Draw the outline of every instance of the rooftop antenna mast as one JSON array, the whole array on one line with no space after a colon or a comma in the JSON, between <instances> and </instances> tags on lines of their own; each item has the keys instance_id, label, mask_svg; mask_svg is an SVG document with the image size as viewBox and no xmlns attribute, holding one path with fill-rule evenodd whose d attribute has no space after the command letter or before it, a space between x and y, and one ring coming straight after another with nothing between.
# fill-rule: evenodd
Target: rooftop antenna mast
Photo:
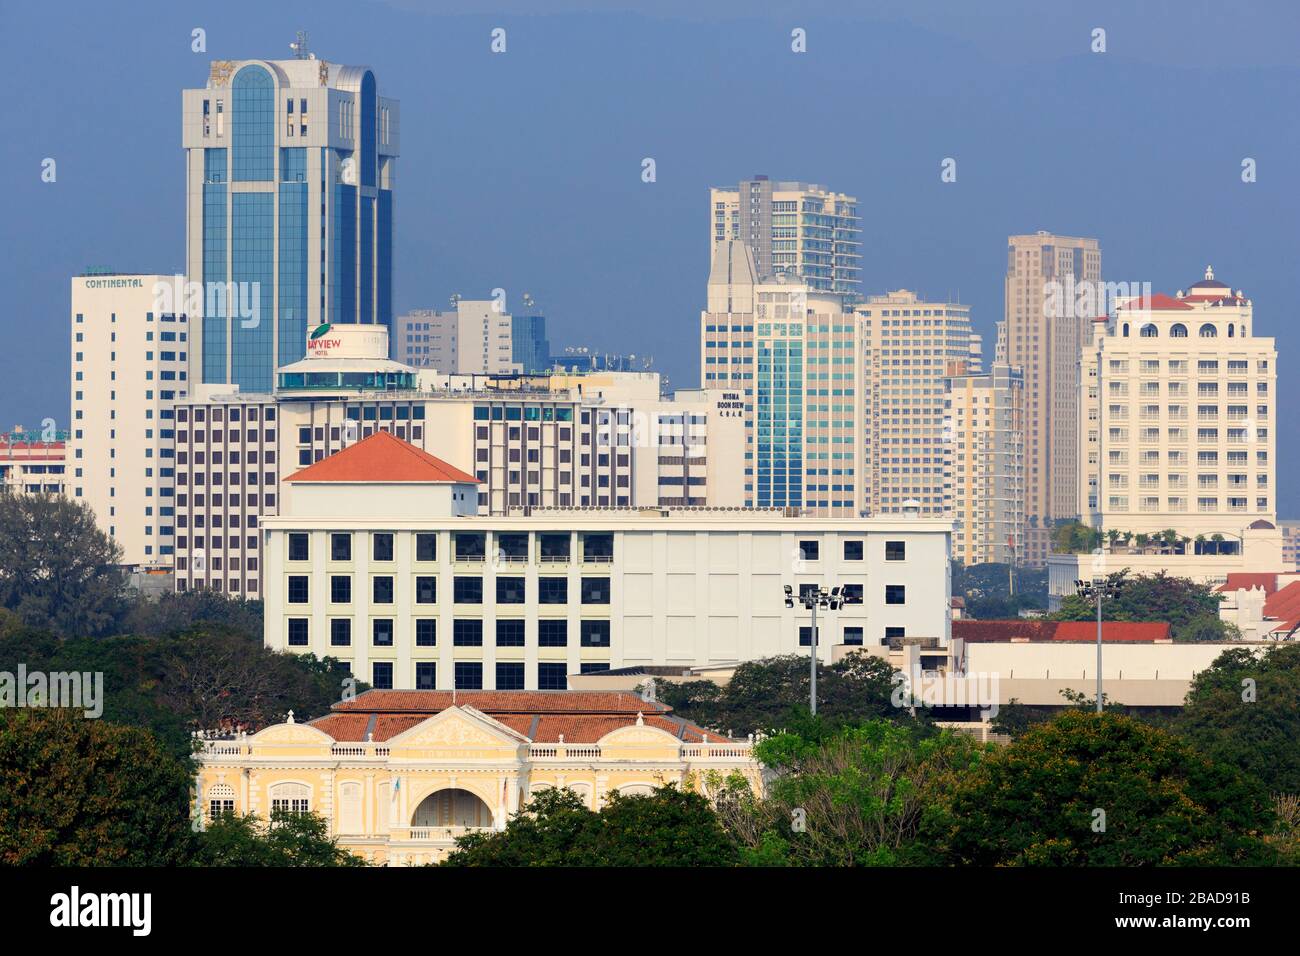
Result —
<instances>
[{"instance_id":1,"label":"rooftop antenna mast","mask_svg":"<svg viewBox=\"0 0 1300 956\"><path fill-rule=\"evenodd\" d=\"M294 51L296 59L307 59L311 58L308 52L307 45L307 39L308 35L306 31L296 31L296 41L290 44L290 48Z\"/></svg>"}]
</instances>

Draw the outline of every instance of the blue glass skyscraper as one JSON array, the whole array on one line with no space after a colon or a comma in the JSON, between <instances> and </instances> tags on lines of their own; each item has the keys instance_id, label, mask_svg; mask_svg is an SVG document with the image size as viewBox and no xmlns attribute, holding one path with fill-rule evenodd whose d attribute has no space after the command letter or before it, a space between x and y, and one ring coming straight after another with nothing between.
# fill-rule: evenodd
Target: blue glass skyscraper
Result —
<instances>
[{"instance_id":1,"label":"blue glass skyscraper","mask_svg":"<svg viewBox=\"0 0 1300 956\"><path fill-rule=\"evenodd\" d=\"M187 279L202 286L203 316L191 349L192 380L208 384L232 384L244 391L270 392L276 368L304 357L307 332L323 323L376 323L392 327L393 194L399 143L398 102L379 96L373 71L309 58L286 60L213 61L206 88L183 91L184 141L187 157Z\"/></svg>"}]
</instances>

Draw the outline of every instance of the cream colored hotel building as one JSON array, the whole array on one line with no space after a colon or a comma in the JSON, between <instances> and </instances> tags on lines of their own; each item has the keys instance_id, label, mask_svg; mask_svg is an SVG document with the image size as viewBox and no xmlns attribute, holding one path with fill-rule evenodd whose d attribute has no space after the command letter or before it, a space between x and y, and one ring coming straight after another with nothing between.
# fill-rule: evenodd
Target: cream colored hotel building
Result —
<instances>
[{"instance_id":1,"label":"cream colored hotel building","mask_svg":"<svg viewBox=\"0 0 1300 956\"><path fill-rule=\"evenodd\" d=\"M784 587L842 586L853 603L819 618L819 653L829 662L833 645L879 647L913 637L946 648L950 623L950 523L930 518L850 519L808 518L777 511L565 508L495 516L478 515L475 478L384 432L377 433L284 479L283 511L261 522L265 559L265 644L272 649L339 658L360 678L379 688L564 689L570 675L635 665L708 665L798 652L812 642L806 609L785 607Z\"/></svg>"},{"instance_id":2,"label":"cream colored hotel building","mask_svg":"<svg viewBox=\"0 0 1300 956\"><path fill-rule=\"evenodd\" d=\"M1173 296L1161 294L1120 303L1112 319L1096 321L1091 342L1081 350L1080 421L1079 511L1092 527L1133 534L1128 545L1103 539L1102 555L1052 555L1049 562L1049 605L1074 592L1074 580L1128 567L1133 573L1163 572L1219 586L1233 573L1275 573L1285 569L1276 514L1277 354L1274 338L1255 334L1252 300L1218 279L1208 267L1204 278ZM1138 533L1154 537L1168 528L1189 540L1172 549L1134 547Z\"/></svg>"}]
</instances>

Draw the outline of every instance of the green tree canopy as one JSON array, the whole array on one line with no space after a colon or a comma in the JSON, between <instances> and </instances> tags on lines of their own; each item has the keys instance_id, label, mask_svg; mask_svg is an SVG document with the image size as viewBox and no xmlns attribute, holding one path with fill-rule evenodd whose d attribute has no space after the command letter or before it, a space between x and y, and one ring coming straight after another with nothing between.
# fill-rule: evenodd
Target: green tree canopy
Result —
<instances>
[{"instance_id":1,"label":"green tree canopy","mask_svg":"<svg viewBox=\"0 0 1300 956\"><path fill-rule=\"evenodd\" d=\"M656 682L656 697L673 707L679 715L735 735L776 731L796 724L806 716L809 708L810 658L805 655L785 655L741 664L724 688L709 681ZM818 665L818 716L832 725L856 723L875 717L910 720L909 714L892 706L893 668L886 660L857 651L830 665Z\"/></svg>"},{"instance_id":2,"label":"green tree canopy","mask_svg":"<svg viewBox=\"0 0 1300 956\"><path fill-rule=\"evenodd\" d=\"M1127 570L1109 575L1109 580L1119 588L1117 596L1105 599L1102 605L1103 619L1111 621L1168 622L1171 627L1171 634L1176 641L1223 641L1233 637L1233 629L1219 618L1220 595L1209 585L1171 576L1164 572L1150 575L1130 575ZM1064 621L1087 621L1096 619L1096 601L1070 594L1063 599L1060 609L1052 615L1052 619Z\"/></svg>"},{"instance_id":3,"label":"green tree canopy","mask_svg":"<svg viewBox=\"0 0 1300 956\"><path fill-rule=\"evenodd\" d=\"M261 636L263 632L263 606L261 601L252 601L229 597L225 593L203 589L181 592L167 592L153 599L139 594L127 602L113 629L117 633L145 637L174 637L200 626L218 626L239 633Z\"/></svg>"},{"instance_id":4,"label":"green tree canopy","mask_svg":"<svg viewBox=\"0 0 1300 956\"><path fill-rule=\"evenodd\" d=\"M0 671L15 672L20 662L30 670L104 673L104 719L149 728L178 757L189 754L191 731L235 726L257 729L282 720L290 708L302 720L325 714L342 695L345 673L334 660L271 651L262 644L260 634L243 633L210 625L178 635L155 638L131 636L61 640L46 632L21 627L0 640ZM356 684L358 694L367 685Z\"/></svg>"},{"instance_id":5,"label":"green tree canopy","mask_svg":"<svg viewBox=\"0 0 1300 956\"><path fill-rule=\"evenodd\" d=\"M957 776L970 771L989 747L963 736L874 720L857 727L844 727L829 735L780 734L759 743L756 756L776 775L761 800L745 792L725 795L718 803L726 826L741 847L744 862L755 865L840 866L900 865L918 860L916 837L923 814L942 788L950 787Z\"/></svg>"},{"instance_id":6,"label":"green tree canopy","mask_svg":"<svg viewBox=\"0 0 1300 956\"><path fill-rule=\"evenodd\" d=\"M172 866L186 862L190 848L189 796L193 772L191 761L169 754L149 731L84 718L79 711L49 709L0 709L0 863L7 865L70 866Z\"/></svg>"},{"instance_id":7,"label":"green tree canopy","mask_svg":"<svg viewBox=\"0 0 1300 956\"><path fill-rule=\"evenodd\" d=\"M600 812L590 811L574 793L566 789L541 790L500 832L469 834L457 839L457 849L444 861L443 866L640 866L731 866L737 862L736 848L721 826L708 800L696 793L684 791L671 784L656 788L650 795L627 795L612 791Z\"/></svg>"},{"instance_id":8,"label":"green tree canopy","mask_svg":"<svg viewBox=\"0 0 1300 956\"><path fill-rule=\"evenodd\" d=\"M329 835L326 821L315 813L299 813L283 810L273 810L269 822L253 815L220 814L197 835L191 864L199 866L230 867L353 867L366 865L364 860L342 848Z\"/></svg>"},{"instance_id":9,"label":"green tree canopy","mask_svg":"<svg viewBox=\"0 0 1300 956\"><path fill-rule=\"evenodd\" d=\"M1247 648L1231 648L1220 655L1210 667L1196 675L1182 711L1175 717L1173 727L1205 754L1250 772L1274 791L1300 796L1300 645L1290 644L1270 648L1260 656Z\"/></svg>"},{"instance_id":10,"label":"green tree canopy","mask_svg":"<svg viewBox=\"0 0 1300 956\"><path fill-rule=\"evenodd\" d=\"M1193 864L1218 865L1269 862L1272 858L1263 839L1274 823L1267 791L1256 781L1228 765L1211 762L1180 738L1127 717L1068 712L1030 730L1009 746L991 751L972 772L959 777L925 817L921 836L939 862L961 865L1134 866Z\"/></svg>"},{"instance_id":11,"label":"green tree canopy","mask_svg":"<svg viewBox=\"0 0 1300 956\"><path fill-rule=\"evenodd\" d=\"M93 512L87 504L52 495L0 495L0 606L14 612L23 623L48 629L65 636L85 636L103 633L111 627L121 610L125 580L117 564L121 558L121 547L97 527Z\"/></svg>"},{"instance_id":12,"label":"green tree canopy","mask_svg":"<svg viewBox=\"0 0 1300 956\"><path fill-rule=\"evenodd\" d=\"M964 565L959 561L952 561L952 594L963 598L966 604L965 615L970 618L988 620L1018 617L1022 610L1045 610L1047 606L1047 569L1012 568L1004 563L987 563ZM1011 586L1014 578L1014 594Z\"/></svg>"}]
</instances>

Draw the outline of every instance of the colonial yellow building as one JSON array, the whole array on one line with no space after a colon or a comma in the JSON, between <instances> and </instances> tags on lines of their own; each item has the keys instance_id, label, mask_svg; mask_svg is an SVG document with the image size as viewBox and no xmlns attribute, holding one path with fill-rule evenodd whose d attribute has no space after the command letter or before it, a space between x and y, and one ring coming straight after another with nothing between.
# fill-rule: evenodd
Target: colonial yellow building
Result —
<instances>
[{"instance_id":1,"label":"colonial yellow building","mask_svg":"<svg viewBox=\"0 0 1300 956\"><path fill-rule=\"evenodd\" d=\"M415 865L440 860L453 847L455 837L476 830L499 830L527 802L530 794L549 787L567 787L596 811L611 792L645 793L668 781L702 792L712 779L740 772L756 790L761 786L760 769L751 754L751 742L727 739L673 715L670 707L627 692L571 691L370 691L335 705L330 714L304 724L288 720L251 735L203 741L197 785L205 818L225 810L267 817L272 809L319 812L342 846L376 864Z\"/></svg>"}]
</instances>

